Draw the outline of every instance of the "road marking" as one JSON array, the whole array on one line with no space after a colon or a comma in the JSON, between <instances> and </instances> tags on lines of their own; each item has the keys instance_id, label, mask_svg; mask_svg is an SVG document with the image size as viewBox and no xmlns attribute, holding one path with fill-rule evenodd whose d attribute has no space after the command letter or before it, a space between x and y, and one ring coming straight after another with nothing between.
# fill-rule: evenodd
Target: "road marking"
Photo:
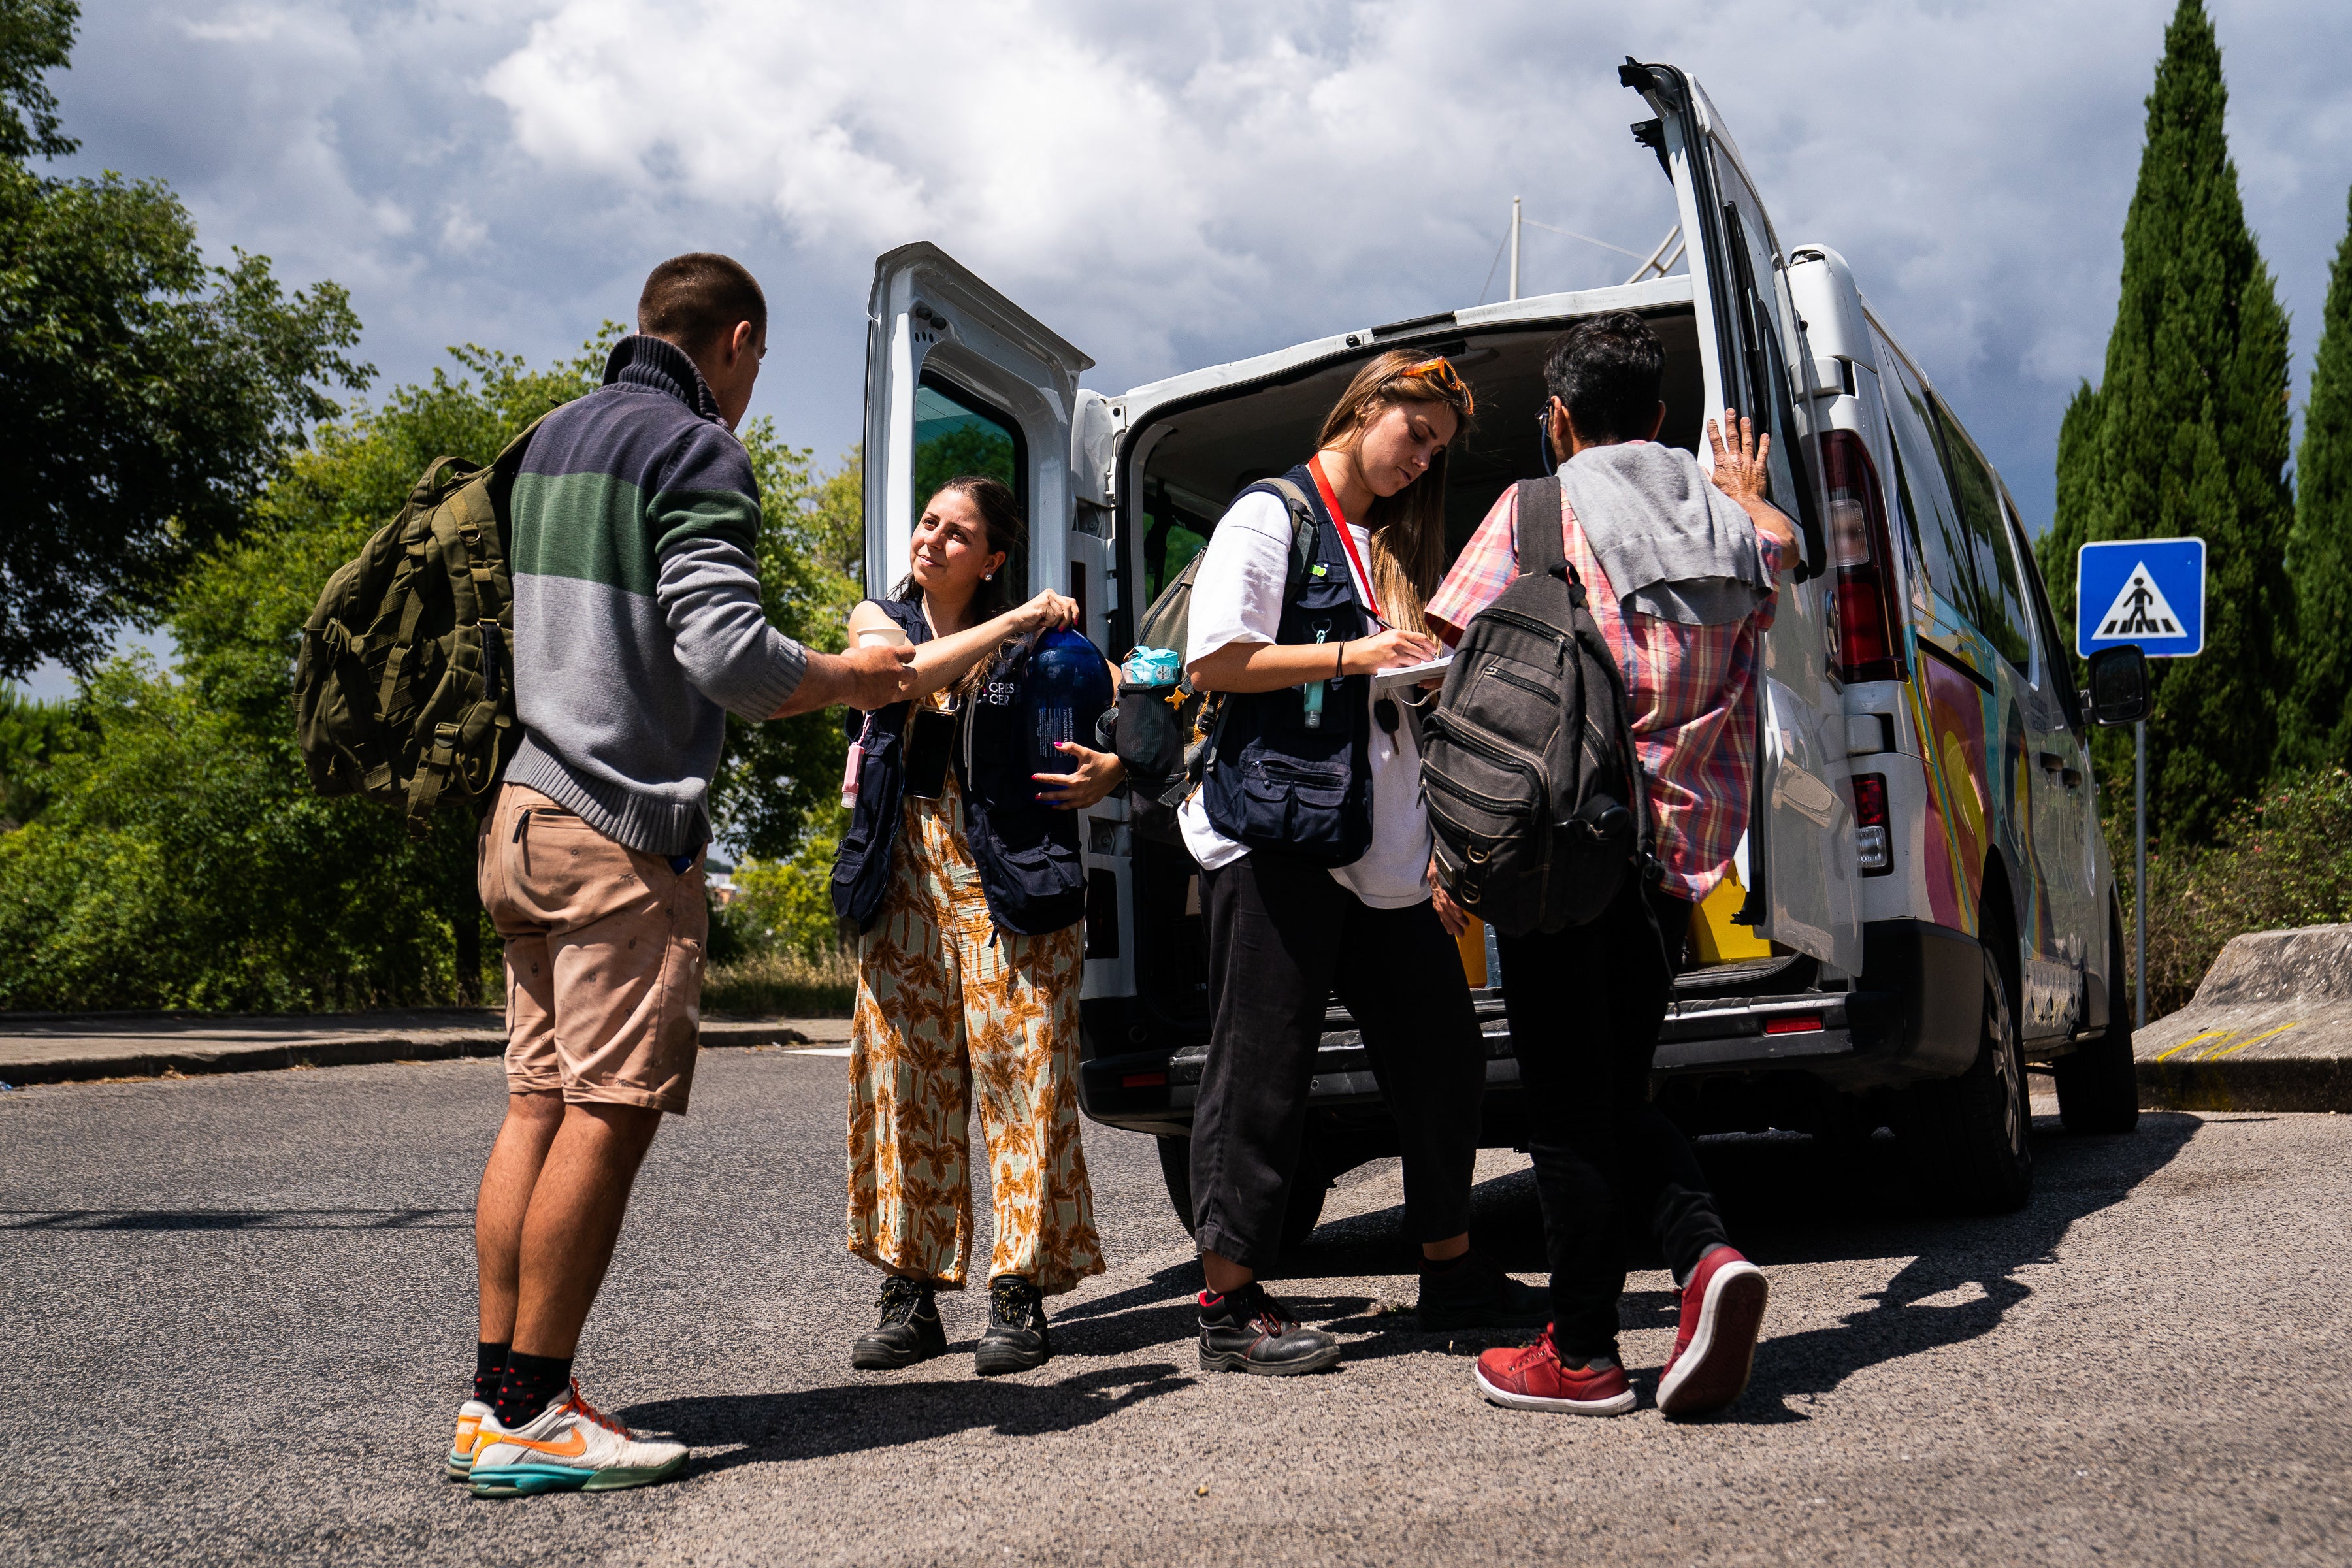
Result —
<instances>
[{"instance_id":1,"label":"road marking","mask_svg":"<svg viewBox=\"0 0 2352 1568\"><path fill-rule=\"evenodd\" d=\"M785 1047L785 1054L794 1054L816 1057L846 1058L851 1055L851 1047Z\"/></svg>"},{"instance_id":2,"label":"road marking","mask_svg":"<svg viewBox=\"0 0 2352 1568\"><path fill-rule=\"evenodd\" d=\"M2286 1024L2225 1048L2217 1047L2200 1055L2197 1059L2200 1061L2210 1061L2231 1055L2299 1026L2299 1021Z\"/></svg>"},{"instance_id":3,"label":"road marking","mask_svg":"<svg viewBox=\"0 0 2352 1568\"><path fill-rule=\"evenodd\" d=\"M2235 1030L2221 1029L2212 1029L2195 1036L2158 1055L2153 1060L2161 1062L2202 1042L2212 1040L2217 1037L2225 1039L2234 1034Z\"/></svg>"}]
</instances>

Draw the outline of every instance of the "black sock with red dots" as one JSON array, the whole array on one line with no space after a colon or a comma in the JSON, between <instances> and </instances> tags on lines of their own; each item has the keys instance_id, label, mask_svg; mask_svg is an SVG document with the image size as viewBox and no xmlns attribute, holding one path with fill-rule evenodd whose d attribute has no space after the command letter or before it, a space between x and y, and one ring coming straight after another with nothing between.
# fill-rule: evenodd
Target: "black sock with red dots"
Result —
<instances>
[{"instance_id":1,"label":"black sock with red dots","mask_svg":"<svg viewBox=\"0 0 2352 1568\"><path fill-rule=\"evenodd\" d=\"M555 1398L568 1392L573 1358L541 1357L510 1351L496 1402L496 1419L510 1432L540 1415Z\"/></svg>"},{"instance_id":2,"label":"black sock with red dots","mask_svg":"<svg viewBox=\"0 0 2352 1568\"><path fill-rule=\"evenodd\" d=\"M493 1403L497 1399L509 1355L509 1343L478 1342L478 1363L472 1384L472 1399L486 1404Z\"/></svg>"}]
</instances>

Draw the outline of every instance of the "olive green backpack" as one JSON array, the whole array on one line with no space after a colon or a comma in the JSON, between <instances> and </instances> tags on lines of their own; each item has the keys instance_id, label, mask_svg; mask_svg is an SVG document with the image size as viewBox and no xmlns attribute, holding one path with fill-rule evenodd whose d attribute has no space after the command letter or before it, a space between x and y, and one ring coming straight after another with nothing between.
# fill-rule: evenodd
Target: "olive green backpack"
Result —
<instances>
[{"instance_id":1,"label":"olive green backpack","mask_svg":"<svg viewBox=\"0 0 2352 1568\"><path fill-rule=\"evenodd\" d=\"M305 626L294 679L298 738L314 788L322 795L361 795L404 811L411 836L422 837L436 807L485 809L521 731L516 719L511 662L512 593L507 557L507 501L535 420L485 468L448 455L436 459L414 486L402 510L331 577Z\"/></svg>"}]
</instances>

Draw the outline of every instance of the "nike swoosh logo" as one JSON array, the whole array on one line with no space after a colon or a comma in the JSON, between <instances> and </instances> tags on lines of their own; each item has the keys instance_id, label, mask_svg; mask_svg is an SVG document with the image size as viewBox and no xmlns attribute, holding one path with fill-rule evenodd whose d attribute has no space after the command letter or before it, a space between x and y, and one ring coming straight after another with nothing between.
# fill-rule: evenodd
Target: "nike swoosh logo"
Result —
<instances>
[{"instance_id":1,"label":"nike swoosh logo","mask_svg":"<svg viewBox=\"0 0 2352 1568\"><path fill-rule=\"evenodd\" d=\"M562 1445L553 1442L526 1439L510 1435L494 1438L490 1441L509 1444L562 1458L579 1458L585 1453L587 1440L583 1430L575 1427Z\"/></svg>"}]
</instances>

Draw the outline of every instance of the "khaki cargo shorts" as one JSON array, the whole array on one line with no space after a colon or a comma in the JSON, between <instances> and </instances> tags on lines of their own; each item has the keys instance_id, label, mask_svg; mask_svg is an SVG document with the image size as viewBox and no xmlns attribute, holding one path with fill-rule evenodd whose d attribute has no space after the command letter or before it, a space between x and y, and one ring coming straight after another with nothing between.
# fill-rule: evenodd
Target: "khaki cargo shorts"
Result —
<instances>
[{"instance_id":1,"label":"khaki cargo shorts","mask_svg":"<svg viewBox=\"0 0 2352 1568\"><path fill-rule=\"evenodd\" d=\"M698 1049L699 1003L708 921L701 856L685 873L673 872L667 858L625 847L603 836L572 812L533 789L504 784L478 839L478 890L505 945L509 1088L514 1093L561 1092L567 1102L629 1105L684 1113Z\"/></svg>"}]
</instances>

